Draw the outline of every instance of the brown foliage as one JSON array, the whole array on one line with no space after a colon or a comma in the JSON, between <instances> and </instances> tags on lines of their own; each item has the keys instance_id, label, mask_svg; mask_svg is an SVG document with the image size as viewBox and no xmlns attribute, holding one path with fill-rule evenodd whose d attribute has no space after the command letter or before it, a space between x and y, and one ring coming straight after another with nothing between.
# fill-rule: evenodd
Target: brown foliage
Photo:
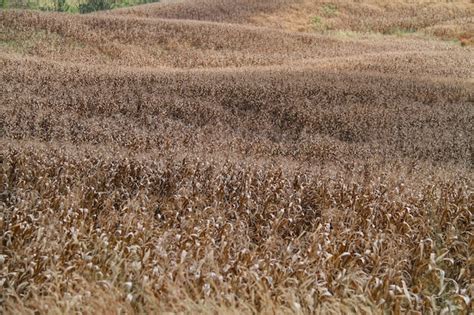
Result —
<instances>
[{"instance_id":1,"label":"brown foliage","mask_svg":"<svg viewBox=\"0 0 474 315\"><path fill-rule=\"evenodd\" d=\"M185 0L163 4L154 4L133 8L128 8L109 12L105 14L160 18L182 19L247 24L297 31L338 31L377 32L385 34L390 34L402 32L415 32L432 35L449 40L467 38L472 40L474 36L474 6L471 0L433 1L429 0L362 0L353 1L341 0L276 0L270 1L248 0ZM315 16L319 17L319 25L314 25L313 20Z\"/></svg>"},{"instance_id":2,"label":"brown foliage","mask_svg":"<svg viewBox=\"0 0 474 315\"><path fill-rule=\"evenodd\" d=\"M123 313L313 313L456 312L466 315L472 307L473 136L474 132L472 48L430 39L372 36L348 38L317 34L290 32L254 26L261 13L279 15L284 8L304 7L305 1L195 1L154 5L82 16L20 11L0 11L0 237L0 305L5 313ZM420 25L437 25L446 19L426 17ZM382 32L386 24L370 19ZM351 9L354 4L347 1L339 3ZM459 14L457 1L452 12Z\"/></svg>"}]
</instances>

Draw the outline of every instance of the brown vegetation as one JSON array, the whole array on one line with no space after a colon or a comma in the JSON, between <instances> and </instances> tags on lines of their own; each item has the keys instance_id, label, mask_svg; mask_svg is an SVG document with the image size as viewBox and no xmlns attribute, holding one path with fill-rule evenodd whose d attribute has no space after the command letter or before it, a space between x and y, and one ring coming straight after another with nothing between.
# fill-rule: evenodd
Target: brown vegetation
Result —
<instances>
[{"instance_id":1,"label":"brown vegetation","mask_svg":"<svg viewBox=\"0 0 474 315\"><path fill-rule=\"evenodd\" d=\"M339 31L374 32L386 34L415 33L436 36L447 40L460 39L468 39L472 41L474 34L474 6L471 0L451 0L447 1L425 0L353 0L278 0L270 1L248 0L184 0L169 4L155 4L133 8L111 11L110 14L132 16L210 21L256 25L295 31L316 32Z\"/></svg>"},{"instance_id":2,"label":"brown vegetation","mask_svg":"<svg viewBox=\"0 0 474 315\"><path fill-rule=\"evenodd\" d=\"M214 313L311 313L450 312L467 314L473 305L473 161L474 157L473 48L432 38L343 33L292 32L299 22L283 30L268 17L308 11L310 1L214 1L194 0L150 5L83 16L21 11L0 11L0 164L0 305L5 313L120 313L195 312ZM409 8L405 2L384 6L381 1L359 3L336 1L343 29L361 31L346 14L358 12L376 32L407 25ZM414 11L417 30L422 28L437 36L472 18L469 2L457 1L435 5L420 1L415 3L429 11ZM399 13L382 18L375 13L380 7Z\"/></svg>"}]
</instances>

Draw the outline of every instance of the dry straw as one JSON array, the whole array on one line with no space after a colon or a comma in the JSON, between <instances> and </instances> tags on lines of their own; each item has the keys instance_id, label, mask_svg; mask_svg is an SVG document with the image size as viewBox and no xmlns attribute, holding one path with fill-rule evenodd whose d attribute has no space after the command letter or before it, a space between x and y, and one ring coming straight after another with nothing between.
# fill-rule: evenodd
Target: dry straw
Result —
<instances>
[{"instance_id":1,"label":"dry straw","mask_svg":"<svg viewBox=\"0 0 474 315\"><path fill-rule=\"evenodd\" d=\"M345 38L337 35L292 32L273 28L270 16L312 8L307 1L194 1L146 6L85 16L19 11L0 11L0 236L0 303L3 313L220 313L467 313L472 309L473 187L473 123L472 48L427 38L364 35ZM381 0L358 6L347 1L335 1L336 7L313 6L351 29L360 30L352 17L368 15L368 23L381 32L394 25L408 26L406 2L383 7ZM423 2L427 10L412 12L417 19L416 28L441 27L465 18L460 9L466 2L456 1L434 7ZM393 13L382 20L368 13L383 8Z\"/></svg>"}]
</instances>

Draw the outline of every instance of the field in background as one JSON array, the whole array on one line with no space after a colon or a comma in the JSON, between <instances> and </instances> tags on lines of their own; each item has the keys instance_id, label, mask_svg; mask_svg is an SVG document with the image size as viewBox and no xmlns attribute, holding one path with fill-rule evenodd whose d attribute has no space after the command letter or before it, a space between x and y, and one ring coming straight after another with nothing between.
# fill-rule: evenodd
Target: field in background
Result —
<instances>
[{"instance_id":1,"label":"field in background","mask_svg":"<svg viewBox=\"0 0 474 315\"><path fill-rule=\"evenodd\" d=\"M83 15L15 10L0 10L0 164L0 305L4 313L149 313L164 312L197 313L330 313L433 312L467 314L473 306L473 162L474 158L473 5L470 1L420 1L186 0L137 6Z\"/></svg>"},{"instance_id":2,"label":"field in background","mask_svg":"<svg viewBox=\"0 0 474 315\"><path fill-rule=\"evenodd\" d=\"M229 1L195 0L193 1L180 1L164 6L146 6L135 8L129 8L112 14L123 13L127 15L165 18L188 19L245 24L268 27L290 31L323 33L332 35L355 36L362 34L379 34L403 36L435 37L447 40L455 40L464 45L472 45L474 34L474 7L471 0L395 0L335 0L329 1L299 0L252 1L244 0Z\"/></svg>"}]
</instances>

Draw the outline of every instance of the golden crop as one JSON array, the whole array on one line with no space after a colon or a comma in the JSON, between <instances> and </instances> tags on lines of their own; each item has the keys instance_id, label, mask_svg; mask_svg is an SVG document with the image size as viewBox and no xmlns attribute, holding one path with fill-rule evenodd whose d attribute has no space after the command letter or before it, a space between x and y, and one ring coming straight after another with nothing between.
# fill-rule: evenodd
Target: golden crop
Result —
<instances>
[{"instance_id":1,"label":"golden crop","mask_svg":"<svg viewBox=\"0 0 474 315\"><path fill-rule=\"evenodd\" d=\"M283 14L303 14L312 8L309 1L217 1L192 0L175 3L156 4L82 16L24 11L0 11L0 305L3 313L47 314L79 313L299 313L447 313L468 314L473 308L473 164L474 124L472 47L414 35L409 36L358 34L347 37L336 34L297 32L271 24ZM350 16L355 3L335 0L326 10L321 1L317 14L340 16L342 25L364 12L381 33L387 25L408 23L406 3L390 6L379 0L365 3ZM464 1L454 1L420 11L422 27L440 27L454 19L473 18L459 7L472 8ZM375 14L377 7L392 12L386 25Z\"/></svg>"}]
</instances>

